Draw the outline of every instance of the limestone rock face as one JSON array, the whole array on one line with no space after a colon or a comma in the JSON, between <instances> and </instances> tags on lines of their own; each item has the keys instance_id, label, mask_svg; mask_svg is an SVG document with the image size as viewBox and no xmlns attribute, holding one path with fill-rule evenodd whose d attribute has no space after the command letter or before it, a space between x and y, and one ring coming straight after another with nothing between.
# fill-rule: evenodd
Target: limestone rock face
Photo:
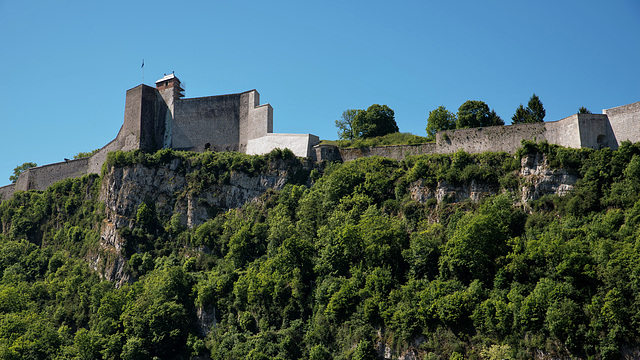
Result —
<instances>
[{"instance_id":1,"label":"limestone rock face","mask_svg":"<svg viewBox=\"0 0 640 360\"><path fill-rule=\"evenodd\" d=\"M100 193L100 201L105 204L106 219L101 228L101 256L91 261L107 279L121 283L129 281L123 270L126 262L121 253L124 242L118 233L121 228L134 228L138 207L144 203L155 205L155 210L159 219L164 222L177 214L180 218L182 225L193 227L201 224L211 217L211 211L223 211L233 208L238 208L247 202L255 201L269 189L279 190L283 188L290 176L296 171L304 170L312 165L300 163L297 159L293 161L281 160L270 163L266 171L253 175L238 171L231 171L227 179L206 187L200 186L189 179L197 176L199 170L181 162L185 161L177 158L165 166L151 167L138 164L124 167L109 167L104 176Z\"/></svg>"},{"instance_id":2,"label":"limestone rock face","mask_svg":"<svg viewBox=\"0 0 640 360\"><path fill-rule=\"evenodd\" d=\"M551 169L545 156L541 154L532 154L524 157L521 161L521 167L518 175L522 184L520 200L523 204L531 200L535 200L544 195L565 195L571 191L579 177L563 169ZM452 185L445 181L439 182L436 187L427 187L421 178L409 184L408 191L412 200L421 203L425 203L431 199L435 199L438 204L445 202L460 202L469 199L473 201L479 201L482 197L494 195L500 191L499 187L493 184L482 183L474 180L460 185Z\"/></svg>"},{"instance_id":3,"label":"limestone rock face","mask_svg":"<svg viewBox=\"0 0 640 360\"><path fill-rule=\"evenodd\" d=\"M543 154L529 154L521 160L521 169L520 174L525 180L526 185L522 187L522 202L524 203L530 200L535 200L544 195L558 195L563 196L570 192L579 178L576 174L571 174L563 169L559 169L553 170L549 168L548 159Z\"/></svg>"}]
</instances>

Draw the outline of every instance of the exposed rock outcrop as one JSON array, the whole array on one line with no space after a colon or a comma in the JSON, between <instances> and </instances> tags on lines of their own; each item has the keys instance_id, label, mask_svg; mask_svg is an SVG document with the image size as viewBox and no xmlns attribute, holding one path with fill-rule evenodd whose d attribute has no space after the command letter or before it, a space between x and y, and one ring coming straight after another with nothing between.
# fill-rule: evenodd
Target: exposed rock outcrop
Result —
<instances>
[{"instance_id":1,"label":"exposed rock outcrop","mask_svg":"<svg viewBox=\"0 0 640 360\"><path fill-rule=\"evenodd\" d=\"M517 174L522 185L520 202L524 204L529 201L538 199L545 195L565 195L571 191L578 180L578 176L563 169L551 169L545 154L529 154L522 158L520 170ZM459 202L469 199L473 201L477 201L486 196L494 195L500 191L500 187L495 184L482 183L475 180L458 185L449 184L445 181L439 182L436 187L428 187L424 185L424 180L420 179L409 184L408 189L411 199L419 203L425 203L434 198L438 203L447 202Z\"/></svg>"},{"instance_id":2,"label":"exposed rock outcrop","mask_svg":"<svg viewBox=\"0 0 640 360\"><path fill-rule=\"evenodd\" d=\"M545 195L558 195L562 196L568 194L574 187L579 178L576 174L570 174L567 170L561 169L552 170L549 166L548 159L542 154L530 154L522 158L521 165L520 176L522 176L525 184L522 188L522 196L521 201L524 203L531 200L536 200Z\"/></svg>"},{"instance_id":3,"label":"exposed rock outcrop","mask_svg":"<svg viewBox=\"0 0 640 360\"><path fill-rule=\"evenodd\" d=\"M231 171L226 178L204 188L197 178L199 168L185 164L183 159L175 158L165 166L149 167L138 164L124 167L108 167L103 179L99 200L105 204L106 219L102 226L100 244L101 248L100 255L91 261L94 265L107 279L121 283L129 280L124 271L125 260L120 253L125 243L118 233L121 228L134 228L138 209L142 203L153 203L159 220L166 220L178 213L183 225L193 227L205 222L210 216L211 211L221 211L241 207L244 203L256 200L269 189L281 190L291 177L301 171L309 171L314 165L309 163L301 163L298 159L282 160L270 162L267 170L254 175L239 171Z\"/></svg>"}]
</instances>

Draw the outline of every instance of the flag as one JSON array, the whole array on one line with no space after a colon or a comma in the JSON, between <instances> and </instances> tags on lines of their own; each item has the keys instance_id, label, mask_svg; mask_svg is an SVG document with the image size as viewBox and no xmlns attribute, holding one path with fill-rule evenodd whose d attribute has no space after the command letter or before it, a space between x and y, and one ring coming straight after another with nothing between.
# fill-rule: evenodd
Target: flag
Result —
<instances>
[{"instance_id":1,"label":"flag","mask_svg":"<svg viewBox=\"0 0 640 360\"><path fill-rule=\"evenodd\" d=\"M144 59L142 60L142 64L141 68L144 68Z\"/></svg>"}]
</instances>

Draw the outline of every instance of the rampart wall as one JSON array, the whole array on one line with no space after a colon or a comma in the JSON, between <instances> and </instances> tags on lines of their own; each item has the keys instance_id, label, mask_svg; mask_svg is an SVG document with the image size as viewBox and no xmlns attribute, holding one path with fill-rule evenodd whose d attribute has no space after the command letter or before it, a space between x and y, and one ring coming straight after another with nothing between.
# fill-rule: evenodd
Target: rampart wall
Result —
<instances>
[{"instance_id":1,"label":"rampart wall","mask_svg":"<svg viewBox=\"0 0 640 360\"><path fill-rule=\"evenodd\" d=\"M436 143L425 143L427 144L407 145L396 145L372 147L339 149L340 156L343 161L350 161L362 157L378 156L390 158L396 160L403 160L406 156L428 154L435 153L436 149Z\"/></svg>"},{"instance_id":2,"label":"rampart wall","mask_svg":"<svg viewBox=\"0 0 640 360\"><path fill-rule=\"evenodd\" d=\"M441 153L452 153L461 149L469 153L479 153L489 151L493 151L497 152L502 151L513 153L519 148L522 139L541 141L545 140L545 123L536 123L534 124L527 124L464 129L445 131L436 133L436 141L437 147L434 151Z\"/></svg>"},{"instance_id":3,"label":"rampart wall","mask_svg":"<svg viewBox=\"0 0 640 360\"><path fill-rule=\"evenodd\" d=\"M606 115L600 114L577 114L578 118L580 142L580 147L585 148L599 149L605 147L611 147L613 150L618 148L617 142L611 128Z\"/></svg>"},{"instance_id":4,"label":"rampart wall","mask_svg":"<svg viewBox=\"0 0 640 360\"><path fill-rule=\"evenodd\" d=\"M71 178L80 177L87 174L87 169L89 158L81 158L83 159L72 160L51 164L25 170L26 176L20 176L16 184L16 190L41 189L45 189L56 182Z\"/></svg>"},{"instance_id":5,"label":"rampart wall","mask_svg":"<svg viewBox=\"0 0 640 360\"><path fill-rule=\"evenodd\" d=\"M184 99L174 102L174 109L175 117L172 129L172 148L182 150L204 151L205 145L209 144L211 150L220 151L238 151L238 147L241 101L241 94Z\"/></svg>"},{"instance_id":6,"label":"rampart wall","mask_svg":"<svg viewBox=\"0 0 640 360\"><path fill-rule=\"evenodd\" d=\"M241 94L241 108L242 112L239 123L239 152L246 152L247 146L250 140L262 137L273 132L273 108L268 104L260 105L260 96L257 91L253 90ZM246 110L246 116L244 113Z\"/></svg>"},{"instance_id":7,"label":"rampart wall","mask_svg":"<svg viewBox=\"0 0 640 360\"><path fill-rule=\"evenodd\" d=\"M11 184L0 187L0 202L11 198L13 195L15 191L15 184Z\"/></svg>"},{"instance_id":8,"label":"rampart wall","mask_svg":"<svg viewBox=\"0 0 640 360\"><path fill-rule=\"evenodd\" d=\"M273 134L273 108L268 104L260 105L259 92L252 90L238 94L182 99L175 93L179 87L161 92L157 89L144 85L140 85L127 91L126 96L124 122L116 138L90 157L31 168L22 173L15 184L0 187L0 201L9 198L18 190L43 190L54 183L62 180L100 172L109 152L120 150L125 151L139 149L151 151L166 147L182 150L203 151L207 149L215 151L240 151L249 154L264 154L275 148L289 148L296 156L307 157L317 161L334 160L350 161L360 157L377 156L400 160L410 155L441 153L451 153L461 150L471 153L479 153L489 151L515 153L523 140L542 141L574 148L595 148L609 147L616 149L621 141L640 142L640 102L604 110L602 114L576 114L555 122L465 129L437 132L435 143L342 149L332 145L318 145L319 137L309 134Z\"/></svg>"},{"instance_id":9,"label":"rampart wall","mask_svg":"<svg viewBox=\"0 0 640 360\"><path fill-rule=\"evenodd\" d=\"M640 142L640 118L638 114L640 114L640 102L630 104L603 110L603 113L607 116L615 138L616 138L618 145L623 141Z\"/></svg>"},{"instance_id":10,"label":"rampart wall","mask_svg":"<svg viewBox=\"0 0 640 360\"><path fill-rule=\"evenodd\" d=\"M248 140L246 149L246 153L250 155L263 154L267 153L276 148L282 149L287 148L293 152L297 157L311 157L313 146L319 143L319 139L317 136L309 134L273 134L273 133L254 139Z\"/></svg>"},{"instance_id":11,"label":"rampart wall","mask_svg":"<svg viewBox=\"0 0 640 360\"><path fill-rule=\"evenodd\" d=\"M577 115L573 115L555 122L544 123L545 128L547 131L545 135L545 140L551 143L567 147L580 148L580 139L578 121Z\"/></svg>"}]
</instances>

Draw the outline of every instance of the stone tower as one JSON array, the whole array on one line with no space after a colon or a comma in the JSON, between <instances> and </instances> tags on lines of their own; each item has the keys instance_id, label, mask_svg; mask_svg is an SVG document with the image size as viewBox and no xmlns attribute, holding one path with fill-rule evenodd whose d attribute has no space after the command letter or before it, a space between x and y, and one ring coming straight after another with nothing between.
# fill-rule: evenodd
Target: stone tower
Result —
<instances>
[{"instance_id":1,"label":"stone tower","mask_svg":"<svg viewBox=\"0 0 640 360\"><path fill-rule=\"evenodd\" d=\"M172 145L172 126L175 115L175 102L184 97L184 86L176 76L172 73L163 77L155 82L156 88L163 99L168 111L166 111L164 121L164 135L162 141L162 148L170 148Z\"/></svg>"}]
</instances>

